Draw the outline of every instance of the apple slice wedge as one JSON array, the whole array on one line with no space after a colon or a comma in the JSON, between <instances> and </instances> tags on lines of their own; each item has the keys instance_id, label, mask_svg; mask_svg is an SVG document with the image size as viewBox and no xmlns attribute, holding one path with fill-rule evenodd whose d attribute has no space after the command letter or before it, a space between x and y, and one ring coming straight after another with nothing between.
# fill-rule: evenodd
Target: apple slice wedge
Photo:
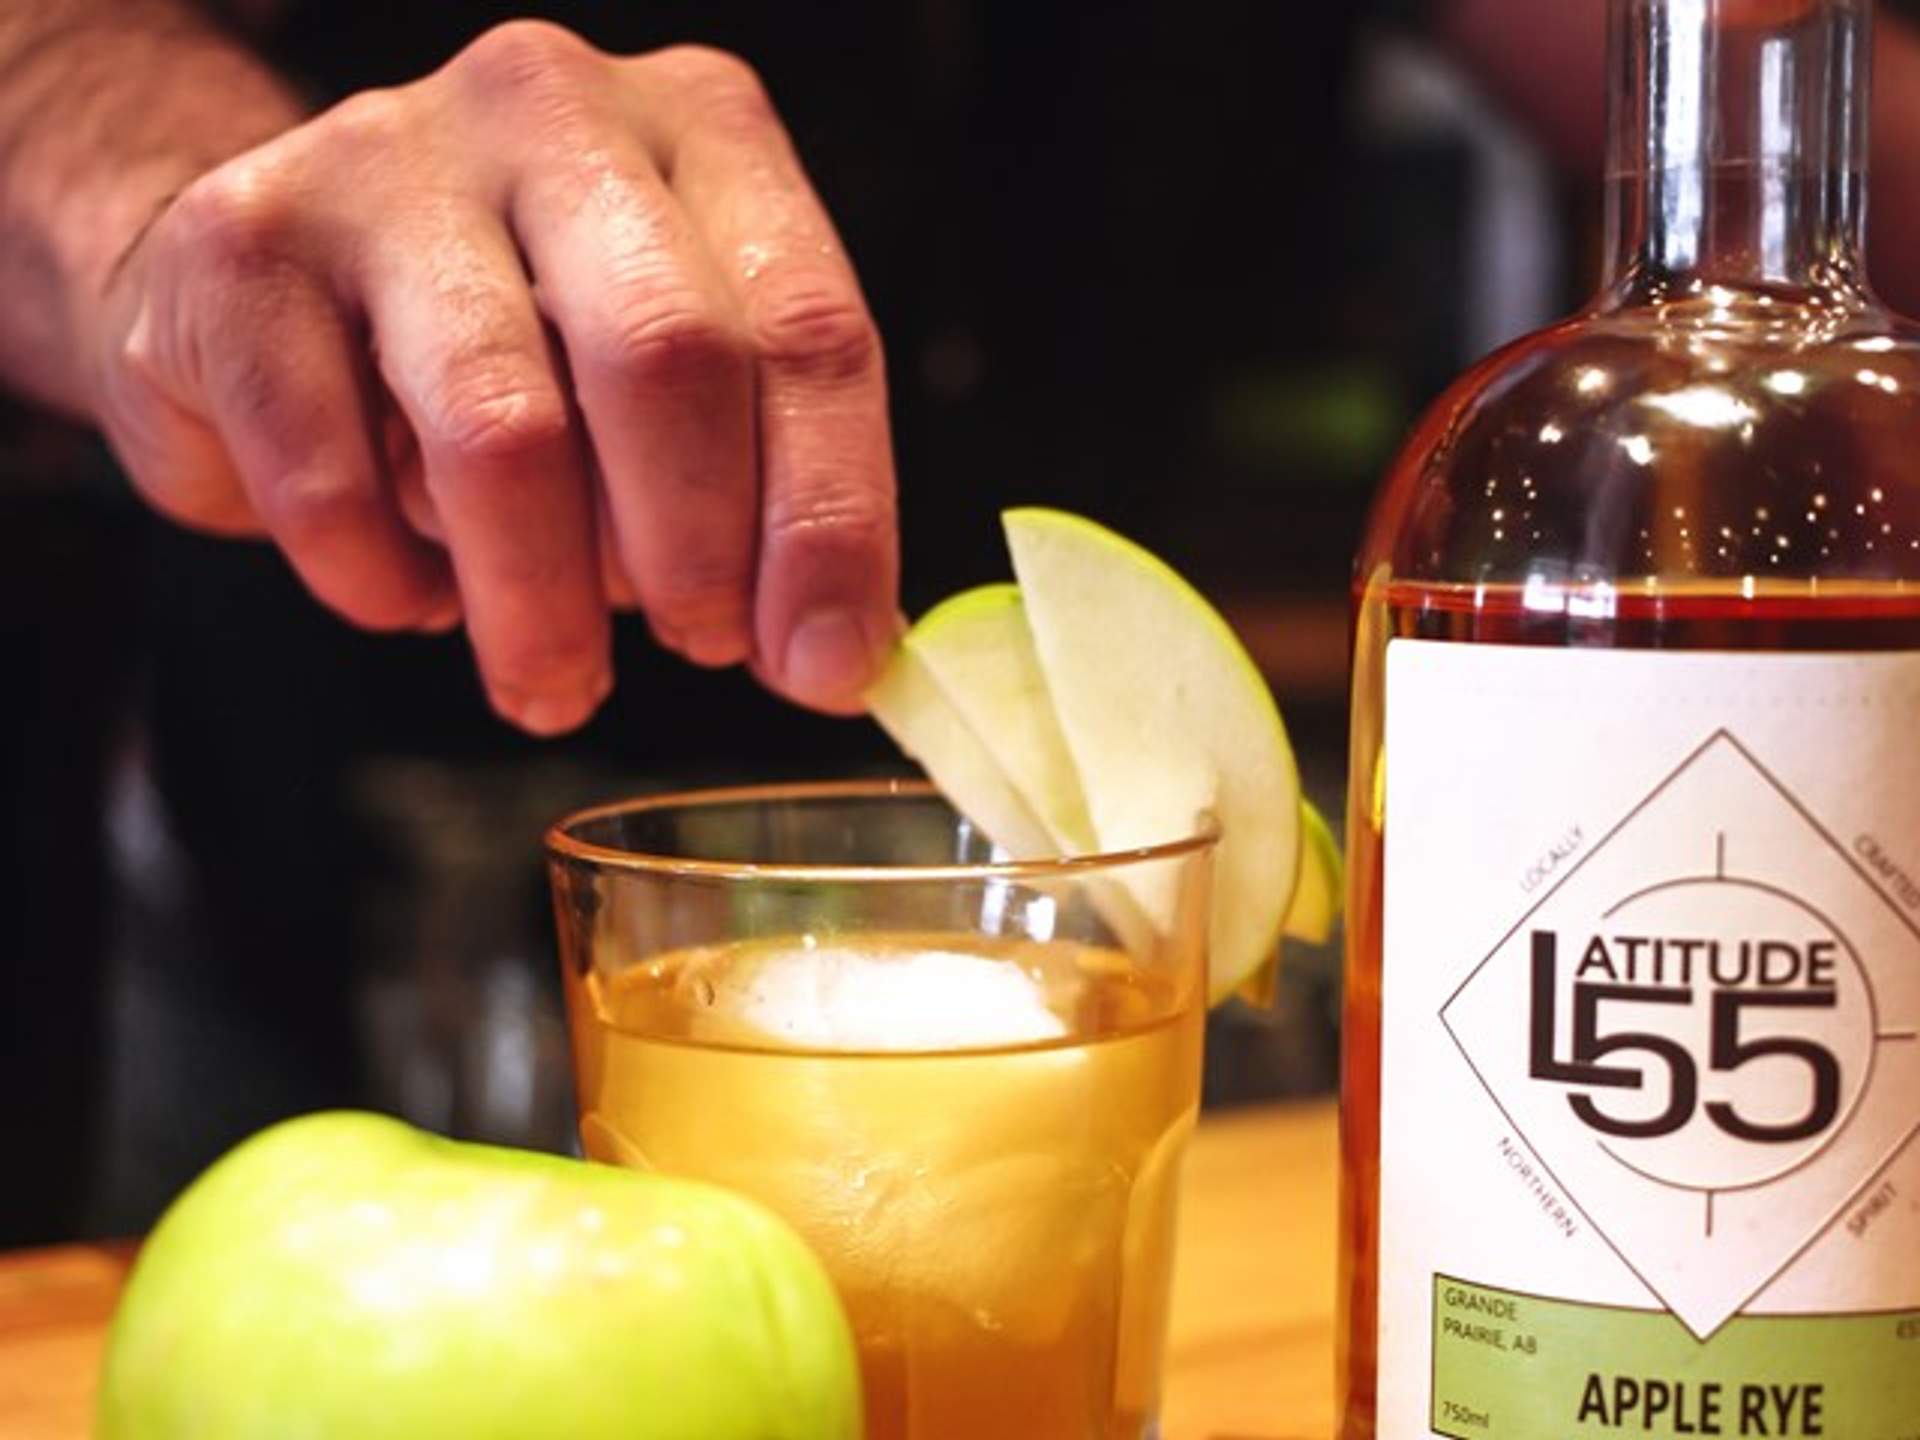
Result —
<instances>
[{"instance_id":1,"label":"apple slice wedge","mask_svg":"<svg viewBox=\"0 0 1920 1440\"><path fill-rule=\"evenodd\" d=\"M1344 902L1345 869L1339 844L1328 822L1311 803L1301 801L1302 840L1298 876L1283 924L1286 937L1321 945L1329 939Z\"/></svg>"},{"instance_id":2,"label":"apple slice wedge","mask_svg":"<svg viewBox=\"0 0 1920 1440\"><path fill-rule=\"evenodd\" d=\"M1102 849L1129 849L1190 832L1200 811L1211 810L1223 830L1215 867L1210 985L1215 1002L1233 993L1270 958L1279 942L1301 859L1300 786L1292 750L1270 690L1229 626L1193 587L1156 556L1102 526L1063 511L1023 507L1003 516L1013 564L1053 708L1081 783L1096 841Z\"/></svg>"},{"instance_id":3,"label":"apple slice wedge","mask_svg":"<svg viewBox=\"0 0 1920 1440\"><path fill-rule=\"evenodd\" d=\"M1345 870L1337 840L1328 822L1312 804L1303 798L1300 805L1302 834L1298 870L1282 931L1286 938L1318 945L1326 942L1343 905ZM1275 953L1242 982L1236 993L1246 1002L1260 1009L1271 1009L1277 997L1281 956Z\"/></svg>"},{"instance_id":4,"label":"apple slice wedge","mask_svg":"<svg viewBox=\"0 0 1920 1440\"><path fill-rule=\"evenodd\" d=\"M1018 585L1002 582L964 591L937 605L912 626L903 641L1051 838L1059 853L1081 853L1096 845L1080 778L1060 729ZM1304 797L1301 802L1302 843L1283 928L1286 938L1324 944L1341 906L1343 867L1339 847L1325 818Z\"/></svg>"},{"instance_id":5,"label":"apple slice wedge","mask_svg":"<svg viewBox=\"0 0 1920 1440\"><path fill-rule=\"evenodd\" d=\"M898 646L881 676L865 696L869 712L902 750L920 764L937 788L1002 849L1015 858L1028 859L1052 853L1055 841L991 754L943 692L914 648L904 643Z\"/></svg>"},{"instance_id":6,"label":"apple slice wedge","mask_svg":"<svg viewBox=\"0 0 1920 1440\"><path fill-rule=\"evenodd\" d=\"M1017 585L1003 582L961 592L928 611L904 636L904 648L915 656L960 718L997 762L1002 773L1049 835L1059 854L1087 853L1097 846L1079 776L1058 722Z\"/></svg>"},{"instance_id":7,"label":"apple slice wedge","mask_svg":"<svg viewBox=\"0 0 1920 1440\"><path fill-rule=\"evenodd\" d=\"M1094 848L1077 781L1039 675L1015 587L1004 584L957 596L929 613L898 646L887 668L866 696L869 712L951 801L1013 859L1089 853ZM1083 887L1117 939L1131 950L1145 949L1155 929L1128 889L1112 880L1089 879ZM964 646L987 642L958 667L968 688L959 689L964 705L938 683L929 655L946 657L953 641L965 635ZM1032 788L1023 791L1008 775L1009 763ZM923 628L940 638L922 651Z\"/></svg>"},{"instance_id":8,"label":"apple slice wedge","mask_svg":"<svg viewBox=\"0 0 1920 1440\"><path fill-rule=\"evenodd\" d=\"M1143 549L1088 521L1052 510L1010 512L1006 524L1022 578L1046 592L1053 617L1044 643L1033 620L1034 596L1011 584L986 585L943 601L911 628L868 700L872 714L957 804L1014 856L1081 853L1157 843L1191 829L1200 811L1213 810L1226 832L1216 870L1213 996L1270 994L1278 935L1323 943L1340 908L1339 850L1325 821L1300 797L1291 750L1269 690L1228 626L1187 583ZM1140 937L1169 902L1138 877L1096 900L1117 934Z\"/></svg>"}]
</instances>

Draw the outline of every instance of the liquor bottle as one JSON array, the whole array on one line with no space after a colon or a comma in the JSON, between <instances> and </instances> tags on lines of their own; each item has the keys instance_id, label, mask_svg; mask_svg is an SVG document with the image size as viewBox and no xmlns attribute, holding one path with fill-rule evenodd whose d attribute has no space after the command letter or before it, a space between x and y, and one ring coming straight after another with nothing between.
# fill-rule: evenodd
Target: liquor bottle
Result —
<instances>
[{"instance_id":1,"label":"liquor bottle","mask_svg":"<svg viewBox=\"0 0 1920 1440\"><path fill-rule=\"evenodd\" d=\"M1384 480L1357 563L1343 1138L1341 1440L1568 1440L1591 1436L1806 1436L1908 1440L1920 1433L1920 338L1870 292L1862 266L1870 0L1612 0L1606 270L1601 294L1582 314L1486 359L1436 403Z\"/></svg>"}]
</instances>

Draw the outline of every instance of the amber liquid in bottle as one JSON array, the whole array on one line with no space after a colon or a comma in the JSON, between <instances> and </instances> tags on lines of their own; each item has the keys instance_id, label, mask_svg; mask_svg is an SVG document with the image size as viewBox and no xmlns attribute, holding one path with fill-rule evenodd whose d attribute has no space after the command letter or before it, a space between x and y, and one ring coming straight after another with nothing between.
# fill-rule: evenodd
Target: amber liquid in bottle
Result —
<instances>
[{"instance_id":1,"label":"amber liquid in bottle","mask_svg":"<svg viewBox=\"0 0 1920 1440\"><path fill-rule=\"evenodd\" d=\"M1384 482L1355 570L1356 639L1349 822L1350 889L1344 1032L1338 1409L1341 1440L1411 1440L1377 1428L1379 1398L1405 1382L1378 1364L1383 992L1384 818L1385 655L1394 636L1454 643L1673 651L1820 652L1920 651L1920 333L1885 312L1867 289L1861 266L1867 5L1846 0L1612 0L1608 274L1600 297L1582 315L1493 356L1456 384L1423 420Z\"/></svg>"}]
</instances>

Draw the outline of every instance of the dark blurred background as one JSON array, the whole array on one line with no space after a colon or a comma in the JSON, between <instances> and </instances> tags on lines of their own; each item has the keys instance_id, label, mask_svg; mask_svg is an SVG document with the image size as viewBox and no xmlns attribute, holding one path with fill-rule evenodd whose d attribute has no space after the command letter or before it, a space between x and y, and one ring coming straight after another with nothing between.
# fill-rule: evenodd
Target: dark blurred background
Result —
<instances>
[{"instance_id":1,"label":"dark blurred background","mask_svg":"<svg viewBox=\"0 0 1920 1440\"><path fill-rule=\"evenodd\" d=\"M1203 0L1080 7L982 0L880 0L839 5L653 0L543 7L611 50L695 39L737 50L762 70L857 263L889 348L903 504L907 609L1007 572L996 514L1010 503L1060 504L1104 520L1156 549L1219 601L1276 687L1314 800L1342 814L1347 566L1372 484L1419 407L1472 358L1572 305L1584 287L1597 177L1564 177L1443 57L1411 4L1250 5ZM898 770L902 763L874 727L783 709L740 676L704 674L654 651L638 623L621 631L618 692L587 732L556 744L522 739L488 714L461 640L369 638L323 613L267 548L206 541L142 510L95 441L15 411L0 422L0 787L7 833L0 863L0 1108L12 1182L0 1203L0 1244L143 1228L177 1187L239 1136L284 1114L331 1104L374 1104L455 1133L561 1148L571 1144L571 1099L538 837L547 822L574 804L694 781ZM520 4L245 4L261 45L320 98L419 75ZM1212 1023L1207 1099L1220 1106L1333 1086L1338 943L1294 952L1273 1014L1230 1007Z\"/></svg>"}]
</instances>

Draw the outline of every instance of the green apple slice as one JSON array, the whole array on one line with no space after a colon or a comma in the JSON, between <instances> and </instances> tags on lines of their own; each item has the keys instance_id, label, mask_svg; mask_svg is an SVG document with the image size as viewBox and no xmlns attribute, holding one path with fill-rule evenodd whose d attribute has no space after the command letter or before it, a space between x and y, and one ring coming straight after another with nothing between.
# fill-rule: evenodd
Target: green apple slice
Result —
<instances>
[{"instance_id":1,"label":"green apple slice","mask_svg":"<svg viewBox=\"0 0 1920 1440\"><path fill-rule=\"evenodd\" d=\"M937 607L909 632L866 697L870 713L955 805L1013 859L1029 859L1088 852L1094 848L1077 777L1057 728L1014 586L1001 585L963 594ZM1146 947L1154 928L1125 886L1091 877L1081 885L1120 943L1135 951ZM951 694L936 680L935 659L946 665L959 688ZM1025 780L1025 789L1013 782L1009 766Z\"/></svg>"},{"instance_id":2,"label":"green apple slice","mask_svg":"<svg viewBox=\"0 0 1920 1440\"><path fill-rule=\"evenodd\" d=\"M909 630L903 644L919 661L1051 838L1059 854L1087 853L1097 845L1081 782L1058 722L1017 585L1002 582L963 592L938 605Z\"/></svg>"},{"instance_id":3,"label":"green apple slice","mask_svg":"<svg viewBox=\"0 0 1920 1440\"><path fill-rule=\"evenodd\" d=\"M997 583L962 592L930 610L904 637L904 642L1063 853L1082 853L1096 844L1077 770L1061 732L1017 584ZM1301 802L1303 843L1283 929L1288 938L1324 944L1340 908L1343 868L1338 845L1326 820L1304 797Z\"/></svg>"},{"instance_id":4,"label":"green apple slice","mask_svg":"<svg viewBox=\"0 0 1920 1440\"><path fill-rule=\"evenodd\" d=\"M882 675L865 697L869 711L907 755L916 760L939 789L1002 849L1017 858L1032 858L1053 852L1052 837L939 686L912 646L898 645Z\"/></svg>"},{"instance_id":5,"label":"green apple slice","mask_svg":"<svg viewBox=\"0 0 1920 1440\"><path fill-rule=\"evenodd\" d=\"M1328 822L1310 802L1301 801L1302 841L1298 876L1283 926L1286 937L1320 945L1328 940L1343 902L1344 867L1339 844Z\"/></svg>"},{"instance_id":6,"label":"green apple slice","mask_svg":"<svg viewBox=\"0 0 1920 1440\"><path fill-rule=\"evenodd\" d=\"M1298 874L1283 926L1284 937L1312 944L1323 944L1329 939L1344 900L1344 865L1338 844L1327 821L1314 806L1303 798L1301 802L1302 839ZM1258 1008L1271 1010L1277 997L1281 955L1270 956L1236 991L1241 999Z\"/></svg>"},{"instance_id":7,"label":"green apple slice","mask_svg":"<svg viewBox=\"0 0 1920 1440\"><path fill-rule=\"evenodd\" d=\"M1210 988L1215 1002L1231 994L1269 958L1278 945L1300 859L1300 788L1293 754L1271 691L1229 626L1189 583L1143 548L1084 518L1052 510L1025 507L1004 515L1013 564L1051 699L1083 789L1096 840L1108 851L1151 845L1191 831L1200 812L1211 809L1223 830L1215 868Z\"/></svg>"},{"instance_id":8,"label":"green apple slice","mask_svg":"<svg viewBox=\"0 0 1920 1440\"><path fill-rule=\"evenodd\" d=\"M986 585L944 601L912 627L868 703L877 719L957 804L1014 856L1081 853L1156 842L1191 825L1198 810L1222 808L1221 792L1244 769L1273 793L1297 786L1285 734L1265 684L1224 622L1188 586L1151 555L1089 522L1050 511L1017 512L1091 539L1095 566L1118 566L1146 590L1147 601L1122 600L1129 613L1147 617L1148 630L1093 622L1097 670L1118 652L1123 664L1090 694L1123 724L1142 724L1174 744L1121 754L1113 767L1144 800L1134 809L1105 807L1103 828L1095 823L1076 756L1062 727L1053 676L1042 658L1020 586ZM1279 869L1248 883L1284 913L1283 934L1312 943L1325 942L1341 904L1342 870L1338 848L1324 819L1300 798L1297 840L1269 835L1263 848ZM1112 686L1112 678L1146 670L1153 680L1131 694L1154 694L1172 677L1179 693L1211 709L1219 692L1236 701L1241 720L1188 722L1180 713L1142 721L1136 701ZM1094 899L1117 933L1133 941L1163 916L1171 897L1152 894L1145 877L1133 876L1128 891L1109 886ZM1276 948L1271 942L1236 986L1231 979L1237 962L1215 960L1215 998L1236 990L1259 1003L1272 994ZM1153 612L1171 609L1177 620L1171 631L1212 661L1164 671L1159 647L1166 629ZM1219 762L1213 749L1231 752L1249 732L1258 738L1250 764ZM1262 853L1259 844L1235 843L1219 867ZM1195 669L1212 674L1195 689L1181 676ZM1146 639L1147 650L1126 657L1132 635ZM1221 921L1226 944L1232 945L1231 922Z\"/></svg>"},{"instance_id":9,"label":"green apple slice","mask_svg":"<svg viewBox=\"0 0 1920 1440\"><path fill-rule=\"evenodd\" d=\"M1000 844L1021 858L1087 853L1098 848L1077 772L1058 723L1017 585L1003 582L962 592L930 610L904 637L901 649L921 665L962 725L982 747L1052 844L1030 849L1024 833ZM1156 925L1140 906L1141 876L1134 872L1111 879L1090 876L1080 885L1116 937L1131 950L1142 951L1165 925ZM986 812L1005 808L1003 799L992 797L977 805L965 790L942 785L943 791L999 840ZM958 784L970 777L951 765ZM933 720L942 729L951 721Z\"/></svg>"}]
</instances>

